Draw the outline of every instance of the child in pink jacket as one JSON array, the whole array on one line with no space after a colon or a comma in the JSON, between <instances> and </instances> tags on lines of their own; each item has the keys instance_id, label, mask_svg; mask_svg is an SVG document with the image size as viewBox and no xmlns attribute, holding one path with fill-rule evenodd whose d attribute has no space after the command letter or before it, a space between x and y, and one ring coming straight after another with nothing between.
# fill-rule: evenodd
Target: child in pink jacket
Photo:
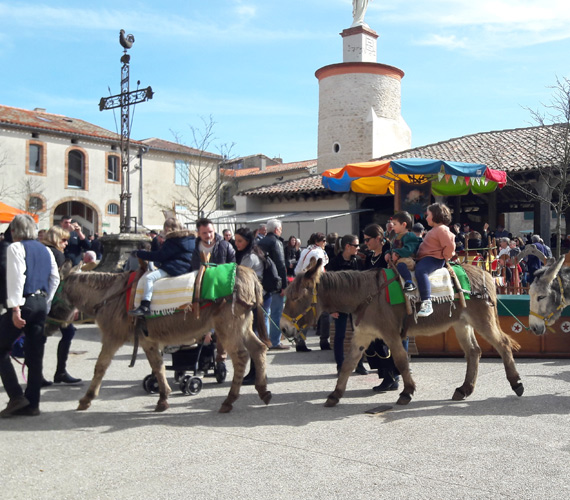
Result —
<instances>
[{"instance_id":1,"label":"child in pink jacket","mask_svg":"<svg viewBox=\"0 0 570 500\"><path fill-rule=\"evenodd\" d=\"M427 208L427 213L426 217L428 225L433 229L428 231L418 249L416 257L417 262L415 272L416 278L421 299L421 306L418 312L418 317L426 317L432 314L433 310L431 298L431 286L429 280L429 274L434 271L443 267L446 261L452 258L455 252L455 237L448 227L452 220L450 209L446 205L439 203L434 203Z\"/></svg>"}]
</instances>

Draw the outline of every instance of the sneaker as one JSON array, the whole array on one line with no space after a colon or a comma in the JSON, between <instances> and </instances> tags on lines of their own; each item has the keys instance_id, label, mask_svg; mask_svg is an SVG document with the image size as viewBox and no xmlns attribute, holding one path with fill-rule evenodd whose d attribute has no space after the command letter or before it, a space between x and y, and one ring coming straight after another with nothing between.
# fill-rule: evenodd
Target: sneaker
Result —
<instances>
[{"instance_id":1,"label":"sneaker","mask_svg":"<svg viewBox=\"0 0 570 500\"><path fill-rule=\"evenodd\" d=\"M431 300L425 300L421 302L421 306L420 309L417 314L418 317L425 317L429 316L433 313L432 302Z\"/></svg>"},{"instance_id":2,"label":"sneaker","mask_svg":"<svg viewBox=\"0 0 570 500\"><path fill-rule=\"evenodd\" d=\"M277 345L269 347L269 350L286 350L290 349L290 346L285 345L281 343Z\"/></svg>"},{"instance_id":3,"label":"sneaker","mask_svg":"<svg viewBox=\"0 0 570 500\"><path fill-rule=\"evenodd\" d=\"M0 418L8 418L12 416L15 412L25 407L29 406L29 402L27 398L23 395L10 399L5 409L0 412Z\"/></svg>"},{"instance_id":4,"label":"sneaker","mask_svg":"<svg viewBox=\"0 0 570 500\"><path fill-rule=\"evenodd\" d=\"M405 293L406 291L407 293L415 291L417 287L416 287L412 281L406 281L403 288Z\"/></svg>"},{"instance_id":5,"label":"sneaker","mask_svg":"<svg viewBox=\"0 0 570 500\"><path fill-rule=\"evenodd\" d=\"M150 309L149 307L144 305L140 305L139 307L133 310L129 311L128 315L133 316L142 317L150 314Z\"/></svg>"}]
</instances>

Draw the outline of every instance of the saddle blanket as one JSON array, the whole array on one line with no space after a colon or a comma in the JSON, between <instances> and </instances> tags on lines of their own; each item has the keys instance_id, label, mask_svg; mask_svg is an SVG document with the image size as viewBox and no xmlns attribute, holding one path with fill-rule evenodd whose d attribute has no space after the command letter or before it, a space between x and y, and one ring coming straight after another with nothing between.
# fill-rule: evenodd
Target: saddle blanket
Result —
<instances>
[{"instance_id":1,"label":"saddle blanket","mask_svg":"<svg viewBox=\"0 0 570 500\"><path fill-rule=\"evenodd\" d=\"M171 314L179 310L183 310L193 302L195 282L198 272L194 271L177 277L166 277L155 281L150 305L151 315L160 315ZM202 281L201 300L212 301L232 295L234 289L237 265L233 263L218 265L210 265L206 270ZM149 270L140 279L137 285L134 302L134 308L138 307L143 296L145 277Z\"/></svg>"},{"instance_id":2,"label":"saddle blanket","mask_svg":"<svg viewBox=\"0 0 570 500\"><path fill-rule=\"evenodd\" d=\"M442 302L450 302L454 300L455 296L455 290L452 278L446 268L442 268L437 270L429 275L429 279L431 286L431 300L437 303ZM398 280L386 287L387 299L390 304L396 304L405 303L404 294ZM452 266L455 271L464 292L470 291L469 282L464 270L459 266ZM409 294L411 302L421 302L418 288L413 292ZM385 269L386 278L390 279L396 273L389 269ZM415 276L415 272L412 272L412 279L417 288L417 282ZM470 297L465 293L465 299Z\"/></svg>"},{"instance_id":3,"label":"saddle blanket","mask_svg":"<svg viewBox=\"0 0 570 500\"><path fill-rule=\"evenodd\" d=\"M197 275L196 271L176 277L168 277L157 280L154 284L150 308L152 315L160 315L171 314L178 310L183 309L192 303L193 297L195 280ZM142 298L145 279L147 273L142 276L137 285L134 303L135 308L139 306Z\"/></svg>"}]
</instances>

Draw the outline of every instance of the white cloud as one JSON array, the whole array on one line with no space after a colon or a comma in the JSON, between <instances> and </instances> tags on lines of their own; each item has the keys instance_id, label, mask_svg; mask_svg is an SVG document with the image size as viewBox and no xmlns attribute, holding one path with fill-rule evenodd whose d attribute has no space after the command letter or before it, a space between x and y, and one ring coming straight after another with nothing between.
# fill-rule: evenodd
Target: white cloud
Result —
<instances>
[{"instance_id":1,"label":"white cloud","mask_svg":"<svg viewBox=\"0 0 570 500\"><path fill-rule=\"evenodd\" d=\"M464 38L460 40L454 35L444 36L436 34L433 34L428 36L424 39L418 43L422 45L436 46L452 50L458 49L462 49L466 48L466 42Z\"/></svg>"},{"instance_id":2,"label":"white cloud","mask_svg":"<svg viewBox=\"0 0 570 500\"><path fill-rule=\"evenodd\" d=\"M480 0L425 0L414 2L396 0L389 9L377 9L371 12L378 15L378 25L394 24L407 26L416 43L424 45L438 45L448 49L488 54L505 49L525 47L570 38L570 2L566 0Z\"/></svg>"}]
</instances>

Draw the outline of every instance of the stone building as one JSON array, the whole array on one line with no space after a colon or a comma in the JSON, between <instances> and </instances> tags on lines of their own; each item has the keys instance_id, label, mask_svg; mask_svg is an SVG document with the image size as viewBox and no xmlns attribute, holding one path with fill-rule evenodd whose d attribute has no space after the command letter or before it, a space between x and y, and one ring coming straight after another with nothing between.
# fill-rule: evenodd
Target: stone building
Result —
<instances>
[{"instance_id":1,"label":"stone building","mask_svg":"<svg viewBox=\"0 0 570 500\"><path fill-rule=\"evenodd\" d=\"M27 110L0 105L0 191L1 201L38 214L40 228L48 228L59 220L62 215L68 214L77 219L87 233L119 233L119 213L121 186L121 168L120 135L82 120L48 112L44 109ZM208 153L160 139L149 139L144 141L131 140L130 182L131 188L131 214L137 219L131 227L144 225L148 228L162 227L166 211L172 211L185 200L187 205L191 205L187 184L190 170L202 166L210 177L217 178L221 156ZM216 196L207 207L216 210L218 201Z\"/></svg>"}]
</instances>

